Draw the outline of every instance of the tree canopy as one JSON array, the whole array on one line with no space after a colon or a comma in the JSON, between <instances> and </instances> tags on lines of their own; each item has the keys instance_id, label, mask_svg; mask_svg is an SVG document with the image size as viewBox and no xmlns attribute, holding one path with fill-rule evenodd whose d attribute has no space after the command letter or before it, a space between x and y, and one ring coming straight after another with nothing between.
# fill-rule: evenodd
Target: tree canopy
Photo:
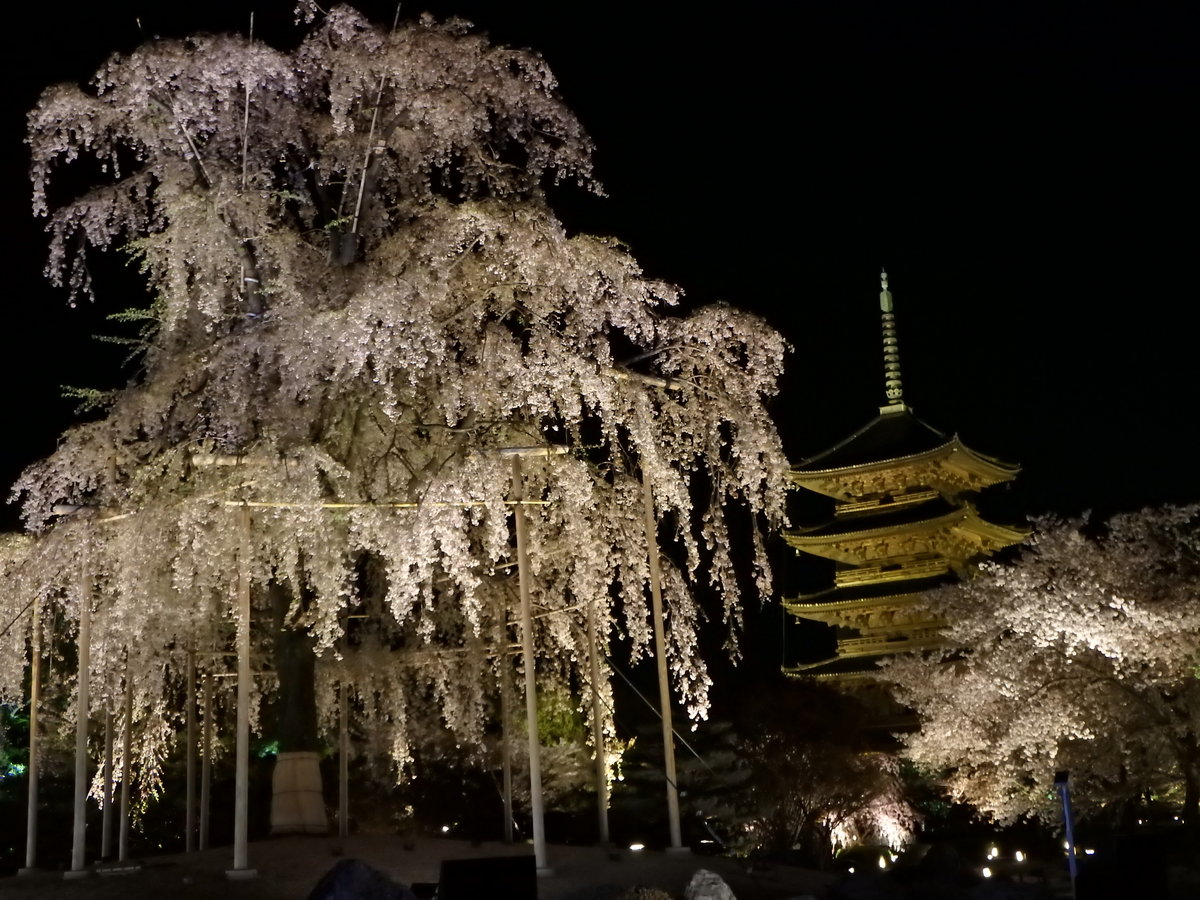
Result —
<instances>
[{"instance_id":1,"label":"tree canopy","mask_svg":"<svg viewBox=\"0 0 1200 900\"><path fill-rule=\"evenodd\" d=\"M567 179L591 190L591 142L557 94L554 77L537 54L492 45L460 20L374 27L346 5L320 16L297 49L285 53L238 34L156 41L107 61L90 85L50 87L29 116L34 210L49 221L49 277L80 299L89 293L89 254L127 250L141 266L153 302L121 315L142 325L139 371L95 419L66 432L55 454L29 467L14 488L33 536L4 603L38 595L76 620L82 603L97 596L93 695L99 705L128 671L137 695L141 760L150 770L173 738L184 649L227 650L236 614L232 584L238 566L250 574L257 622L273 591L287 596L286 625L310 635L319 656L317 698L328 713L336 684L348 684L380 747L402 766L423 729L448 727L466 743L482 737L515 594L511 508L520 501L529 519L538 665L546 675L610 695L607 684L589 685L581 616L594 607L603 643L626 638L636 659L650 642L642 484L652 486L655 519L675 549L663 554L670 664L676 687L693 715L704 715L709 677L697 652L697 584L719 594L735 654L741 603L725 510L733 502L751 511L754 589L765 596L771 577L757 529L781 524L785 460L766 405L775 392L786 344L765 322L725 305L685 311L677 287L647 277L618 240L569 233L547 204L546 184ZM506 449L547 447L517 478ZM264 657L271 635L256 629L256 654ZM253 515L248 531L237 526L239 508Z\"/></svg>"},{"instance_id":2,"label":"tree canopy","mask_svg":"<svg viewBox=\"0 0 1200 900\"><path fill-rule=\"evenodd\" d=\"M1200 798L1200 683L1195 674L1200 637L1200 506L1154 508L1118 515L1102 523L1044 518L1015 563L986 562L979 576L934 594L931 603L946 620L949 645L967 650L892 660L884 674L895 684L899 699L919 712L922 729L907 738L907 754L924 766L945 773L952 795L1002 820L1053 813L1055 771L1070 770L1076 803L1085 811L1119 812L1123 804L1152 796L1181 802L1193 818Z\"/></svg>"}]
</instances>

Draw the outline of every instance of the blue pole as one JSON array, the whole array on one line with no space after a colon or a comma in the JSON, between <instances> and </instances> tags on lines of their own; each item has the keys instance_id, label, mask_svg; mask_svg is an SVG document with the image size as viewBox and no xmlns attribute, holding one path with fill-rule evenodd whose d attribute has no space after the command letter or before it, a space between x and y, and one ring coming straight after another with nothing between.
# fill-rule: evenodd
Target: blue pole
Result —
<instances>
[{"instance_id":1,"label":"blue pole","mask_svg":"<svg viewBox=\"0 0 1200 900\"><path fill-rule=\"evenodd\" d=\"M1069 776L1067 772L1056 773L1055 782L1055 788L1061 800L1063 811L1067 849L1069 874L1071 879L1072 897L1074 897L1077 872L1073 818L1070 800L1069 783Z\"/></svg>"}]
</instances>

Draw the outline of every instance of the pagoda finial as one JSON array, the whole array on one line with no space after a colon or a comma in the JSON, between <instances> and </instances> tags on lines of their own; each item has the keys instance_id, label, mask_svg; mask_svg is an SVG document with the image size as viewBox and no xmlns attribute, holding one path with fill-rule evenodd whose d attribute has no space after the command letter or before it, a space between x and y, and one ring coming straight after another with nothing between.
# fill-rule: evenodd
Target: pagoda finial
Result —
<instances>
[{"instance_id":1,"label":"pagoda finial","mask_svg":"<svg viewBox=\"0 0 1200 900\"><path fill-rule=\"evenodd\" d=\"M887 402L886 411L904 409L902 383L892 295L888 289L888 278L886 270L881 270L880 280L881 284L880 305L882 316L883 348L885 388Z\"/></svg>"}]
</instances>

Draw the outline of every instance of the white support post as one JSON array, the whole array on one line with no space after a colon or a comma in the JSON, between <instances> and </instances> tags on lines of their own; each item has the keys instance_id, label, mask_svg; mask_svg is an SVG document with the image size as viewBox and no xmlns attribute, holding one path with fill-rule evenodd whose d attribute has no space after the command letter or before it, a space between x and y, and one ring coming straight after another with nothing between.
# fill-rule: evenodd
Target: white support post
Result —
<instances>
[{"instance_id":1,"label":"white support post","mask_svg":"<svg viewBox=\"0 0 1200 900\"><path fill-rule=\"evenodd\" d=\"M241 542L238 571L237 659L238 664L236 746L234 849L233 869L227 870L227 877L232 879L253 878L257 873L248 867L249 708L251 683L250 650L251 614L250 603L250 510L243 506L239 511L239 519Z\"/></svg>"},{"instance_id":2,"label":"white support post","mask_svg":"<svg viewBox=\"0 0 1200 900\"><path fill-rule=\"evenodd\" d=\"M642 473L645 530L649 563L653 621L658 678L662 734L664 745L664 768L666 781L668 813L671 844L669 849L678 852L683 850L681 832L675 756L673 740L674 736L670 700L670 689L666 657L663 605L661 587L661 577L657 531L652 488L647 473Z\"/></svg>"},{"instance_id":3,"label":"white support post","mask_svg":"<svg viewBox=\"0 0 1200 900\"><path fill-rule=\"evenodd\" d=\"M519 587L522 621L522 647L526 701L529 768L530 772L531 810L535 863L538 870L548 872L545 835L538 727L535 665L532 629L532 618L527 551L527 528L523 504L518 502L513 506L517 547ZM513 456L513 500L524 500L524 485L519 456Z\"/></svg>"},{"instance_id":4,"label":"white support post","mask_svg":"<svg viewBox=\"0 0 1200 900\"><path fill-rule=\"evenodd\" d=\"M343 681L339 686L339 810L338 817L339 837L343 839L349 837L348 821L349 807L348 796L349 746L348 715L349 693L347 684Z\"/></svg>"},{"instance_id":5,"label":"white support post","mask_svg":"<svg viewBox=\"0 0 1200 900\"><path fill-rule=\"evenodd\" d=\"M86 805L88 788L87 765L87 737L90 702L90 658L92 586L88 560L86 554L81 564L79 609L77 711L74 783L73 832L71 868L64 876L68 878L78 878L86 874L85 863Z\"/></svg>"},{"instance_id":6,"label":"white support post","mask_svg":"<svg viewBox=\"0 0 1200 900\"><path fill-rule=\"evenodd\" d=\"M607 780L608 776L599 687L600 683L600 673L598 645L595 623L595 599L587 605L587 631L592 702L592 734L595 756L595 769L599 838L600 844L607 845L610 841L607 807L609 801Z\"/></svg>"},{"instance_id":7,"label":"white support post","mask_svg":"<svg viewBox=\"0 0 1200 900\"><path fill-rule=\"evenodd\" d=\"M498 602L497 621L497 661L499 676L502 778L504 825L504 841L510 844L514 842L513 792L511 739L509 732L511 702L510 669L508 649L507 609L502 595Z\"/></svg>"},{"instance_id":8,"label":"white support post","mask_svg":"<svg viewBox=\"0 0 1200 900\"><path fill-rule=\"evenodd\" d=\"M129 858L129 838L131 819L131 769L133 718L133 680L127 657L126 662L124 707L123 716L123 735L120 801L120 828L118 846L118 862L127 862Z\"/></svg>"},{"instance_id":9,"label":"white support post","mask_svg":"<svg viewBox=\"0 0 1200 900\"><path fill-rule=\"evenodd\" d=\"M195 849L196 763L197 738L196 731L196 656L194 646L187 652L186 682L186 790L184 831L185 829L185 853L192 853Z\"/></svg>"},{"instance_id":10,"label":"white support post","mask_svg":"<svg viewBox=\"0 0 1200 900\"><path fill-rule=\"evenodd\" d=\"M202 751L198 848L202 851L208 848L209 834L211 783L212 731L213 722L212 695L212 681L211 672L205 671L203 679L203 690L204 718L202 732Z\"/></svg>"},{"instance_id":11,"label":"white support post","mask_svg":"<svg viewBox=\"0 0 1200 900\"><path fill-rule=\"evenodd\" d=\"M27 820L26 860L24 869L19 870L19 874L31 874L36 869L38 784L39 774L39 711L41 691L41 643L42 637L40 599L35 597L31 638L31 683L29 733Z\"/></svg>"},{"instance_id":12,"label":"white support post","mask_svg":"<svg viewBox=\"0 0 1200 900\"><path fill-rule=\"evenodd\" d=\"M101 859L106 861L112 858L113 792L114 780L113 763L114 724L110 699L106 699L104 717L104 756L102 776L102 804Z\"/></svg>"}]
</instances>

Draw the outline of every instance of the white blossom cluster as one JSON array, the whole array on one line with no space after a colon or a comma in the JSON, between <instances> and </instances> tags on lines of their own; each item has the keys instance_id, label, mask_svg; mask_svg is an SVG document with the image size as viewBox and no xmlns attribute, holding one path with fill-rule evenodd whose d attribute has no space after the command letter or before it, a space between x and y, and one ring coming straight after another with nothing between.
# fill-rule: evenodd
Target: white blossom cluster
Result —
<instances>
[{"instance_id":1,"label":"white blossom cluster","mask_svg":"<svg viewBox=\"0 0 1200 900\"><path fill-rule=\"evenodd\" d=\"M899 658L885 669L901 700L920 713L921 731L907 739L907 755L932 770L945 772L951 794L1002 820L1054 812L1054 773L1071 770L1077 805L1092 810L1149 795L1186 801L1193 814L1200 795L1200 683L1194 675L1200 650L1200 507L1167 507L1116 516L1104 523L1046 518L1035 522L1036 529L1017 563L987 563L978 577L934 594L931 603L946 621L949 644L967 651Z\"/></svg>"},{"instance_id":2,"label":"white blossom cluster","mask_svg":"<svg viewBox=\"0 0 1200 900\"><path fill-rule=\"evenodd\" d=\"M6 586L18 587L15 593L9 588L10 598L0 608L0 696L0 704L19 705L24 701L23 688L24 672L28 656L27 642L32 636L31 629L24 623L32 620L35 608L34 596L17 586L30 552L32 542L26 535L4 534L0 537L0 578Z\"/></svg>"},{"instance_id":3,"label":"white blossom cluster","mask_svg":"<svg viewBox=\"0 0 1200 900\"><path fill-rule=\"evenodd\" d=\"M333 724L338 686L347 685L367 742L403 765L429 729L448 727L465 742L478 742L495 710L499 667L514 666L517 613L514 499L526 498L537 667L610 703L610 686L590 684L583 617L593 607L602 648L624 638L637 658L651 645L642 480L651 484L660 540L680 548L662 555L671 672L691 715L704 716L709 681L697 648L695 587L706 579L721 597L733 647L741 613L724 507L746 504L760 529L782 524L784 455L765 405L775 392L786 344L760 320L724 306L680 313L676 287L647 278L618 241L568 233L546 204L543 184L566 177L592 188L589 139L556 95L554 78L538 55L493 46L460 23L419 22L384 31L339 5L289 54L234 35L155 42L109 60L88 89L60 85L47 91L29 118L35 212L49 217L51 278L86 295L86 253L127 246L138 257L153 297L154 329L139 376L117 394L105 417L69 430L52 456L30 467L15 486L31 534L22 583L77 621L83 580L90 585L100 653L93 675L97 705L129 676L136 687L142 761L153 770L181 718L180 682L189 649L204 672L230 671L239 573L250 579L257 690L272 689L267 584L285 585L294 599L287 623L315 636L323 722ZM107 173L91 190L55 208L47 197L61 171L89 156ZM519 483L505 448L551 445L559 453L525 459ZM753 571L759 593L768 592L771 574L755 533ZM13 691L15 668L0 687Z\"/></svg>"}]
</instances>

